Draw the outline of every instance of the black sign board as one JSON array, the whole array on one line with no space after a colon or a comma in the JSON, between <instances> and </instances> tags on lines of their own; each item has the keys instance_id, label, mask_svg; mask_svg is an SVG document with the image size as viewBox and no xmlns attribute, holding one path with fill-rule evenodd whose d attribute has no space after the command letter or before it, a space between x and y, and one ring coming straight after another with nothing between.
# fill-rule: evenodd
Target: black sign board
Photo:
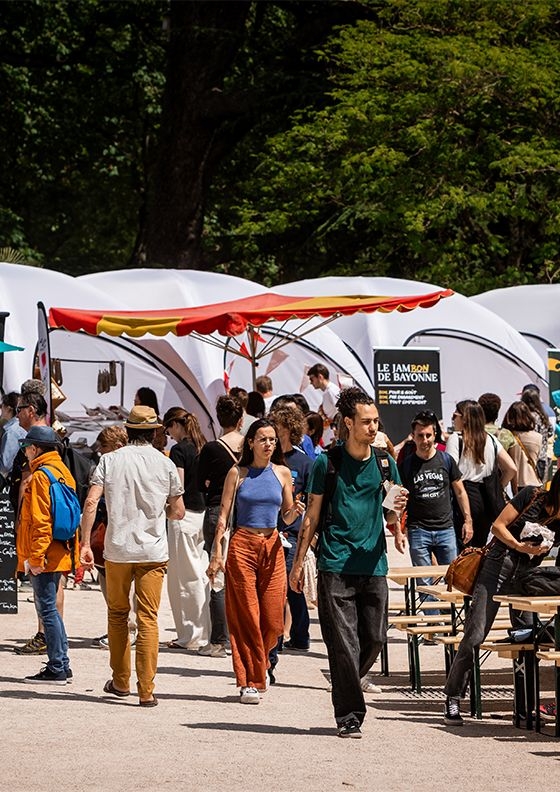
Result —
<instances>
[{"instance_id":1,"label":"black sign board","mask_svg":"<svg viewBox=\"0 0 560 792\"><path fill-rule=\"evenodd\" d=\"M411 421L417 413L423 410L432 410L440 419L442 410L439 349L433 348L406 347L376 349L374 359L374 381L376 392L376 400L384 430L395 445L409 435Z\"/></svg>"},{"instance_id":2,"label":"black sign board","mask_svg":"<svg viewBox=\"0 0 560 792\"><path fill-rule=\"evenodd\" d=\"M14 523L14 513L9 498L9 488L2 476L0 488L0 614L16 614L18 609L17 600L17 581L15 577L17 562Z\"/></svg>"}]
</instances>

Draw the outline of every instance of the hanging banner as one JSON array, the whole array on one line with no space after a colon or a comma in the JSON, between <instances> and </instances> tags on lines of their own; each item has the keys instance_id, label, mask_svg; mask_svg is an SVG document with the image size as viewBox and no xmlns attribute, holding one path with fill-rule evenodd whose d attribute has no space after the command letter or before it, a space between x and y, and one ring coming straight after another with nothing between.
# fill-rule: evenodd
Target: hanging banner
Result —
<instances>
[{"instance_id":1,"label":"hanging banner","mask_svg":"<svg viewBox=\"0 0 560 792\"><path fill-rule=\"evenodd\" d=\"M45 387L45 392L44 397L47 403L47 423L50 425L52 421L51 376L51 364L49 338L47 314L44 306L42 302L37 302L38 314L38 336L37 353L39 369L39 376Z\"/></svg>"},{"instance_id":2,"label":"hanging banner","mask_svg":"<svg viewBox=\"0 0 560 792\"><path fill-rule=\"evenodd\" d=\"M423 410L432 410L440 420L442 411L439 348L401 347L374 349L374 380L376 400L384 430L395 445L409 435L411 421L417 413Z\"/></svg>"}]
</instances>

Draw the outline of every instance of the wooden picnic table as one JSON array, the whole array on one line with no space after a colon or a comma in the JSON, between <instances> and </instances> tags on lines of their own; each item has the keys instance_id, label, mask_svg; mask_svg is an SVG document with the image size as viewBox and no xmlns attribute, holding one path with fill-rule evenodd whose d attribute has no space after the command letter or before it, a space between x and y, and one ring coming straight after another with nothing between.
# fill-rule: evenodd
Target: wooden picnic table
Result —
<instances>
[{"instance_id":1,"label":"wooden picnic table","mask_svg":"<svg viewBox=\"0 0 560 792\"><path fill-rule=\"evenodd\" d=\"M393 567L388 570L387 577L394 582L404 587L406 615L413 616L418 613L417 587L416 583L418 579L432 578L436 580L442 578L448 570L448 565L435 565L431 566L421 566ZM413 630L407 632L409 664L409 670L411 689L417 693L421 693L421 679L419 645L421 634L415 634Z\"/></svg>"},{"instance_id":2,"label":"wooden picnic table","mask_svg":"<svg viewBox=\"0 0 560 792\"><path fill-rule=\"evenodd\" d=\"M541 732L540 701L540 676L539 667L540 661L549 659L554 662L555 680L555 703L556 707L555 728L555 736L560 737L560 714L558 710L560 695L560 664L556 661L560 648L560 597L537 597L517 595L495 595L494 601L507 604L515 609L533 614L533 649L525 652L526 658L530 657L530 662L523 662L526 677L525 688L532 683L532 693L535 712L535 730ZM541 638L547 635L547 629L550 624L554 624L554 650L550 652L544 652L540 650ZM527 710L530 702L526 701Z\"/></svg>"}]
</instances>

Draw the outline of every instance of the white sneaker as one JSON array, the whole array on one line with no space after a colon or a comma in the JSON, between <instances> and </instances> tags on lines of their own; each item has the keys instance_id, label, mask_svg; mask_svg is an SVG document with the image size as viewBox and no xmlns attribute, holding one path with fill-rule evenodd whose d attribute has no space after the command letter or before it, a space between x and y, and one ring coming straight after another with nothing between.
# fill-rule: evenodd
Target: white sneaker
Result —
<instances>
[{"instance_id":1,"label":"white sneaker","mask_svg":"<svg viewBox=\"0 0 560 792\"><path fill-rule=\"evenodd\" d=\"M372 682L367 677L361 678L361 688L363 692L372 693L378 693L376 694L382 693L382 689L380 686L376 685Z\"/></svg>"},{"instance_id":2,"label":"white sneaker","mask_svg":"<svg viewBox=\"0 0 560 792\"><path fill-rule=\"evenodd\" d=\"M226 647L222 644L215 644L209 643L204 646L198 647L198 654L204 656L212 657L223 658L227 657Z\"/></svg>"},{"instance_id":3,"label":"white sneaker","mask_svg":"<svg viewBox=\"0 0 560 792\"><path fill-rule=\"evenodd\" d=\"M240 702L246 704L258 704L260 701L260 696L259 692L256 688L252 687L241 687L240 694Z\"/></svg>"}]
</instances>

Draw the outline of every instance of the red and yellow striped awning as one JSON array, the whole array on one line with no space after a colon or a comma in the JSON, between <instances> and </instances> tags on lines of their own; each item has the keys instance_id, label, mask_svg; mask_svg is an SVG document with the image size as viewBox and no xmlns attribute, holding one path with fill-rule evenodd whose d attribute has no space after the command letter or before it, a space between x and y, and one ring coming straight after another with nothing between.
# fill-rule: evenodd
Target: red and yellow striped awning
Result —
<instances>
[{"instance_id":1,"label":"red and yellow striped awning","mask_svg":"<svg viewBox=\"0 0 560 792\"><path fill-rule=\"evenodd\" d=\"M317 316L326 318L352 315L361 312L365 313L398 311L407 312L419 307L426 308L432 307L441 299L452 295L453 291L448 289L420 295L408 296L352 296L291 297L270 292L231 301L190 308L137 311L97 311L61 308L50 308L49 323L52 328L61 328L71 331L83 331L92 335L107 334L113 336L125 335L136 338L149 334L162 336L172 333L181 337L192 333L207 335L216 332L225 337L241 335L249 326L259 327L268 322L283 322L292 319L307 319Z\"/></svg>"}]
</instances>

